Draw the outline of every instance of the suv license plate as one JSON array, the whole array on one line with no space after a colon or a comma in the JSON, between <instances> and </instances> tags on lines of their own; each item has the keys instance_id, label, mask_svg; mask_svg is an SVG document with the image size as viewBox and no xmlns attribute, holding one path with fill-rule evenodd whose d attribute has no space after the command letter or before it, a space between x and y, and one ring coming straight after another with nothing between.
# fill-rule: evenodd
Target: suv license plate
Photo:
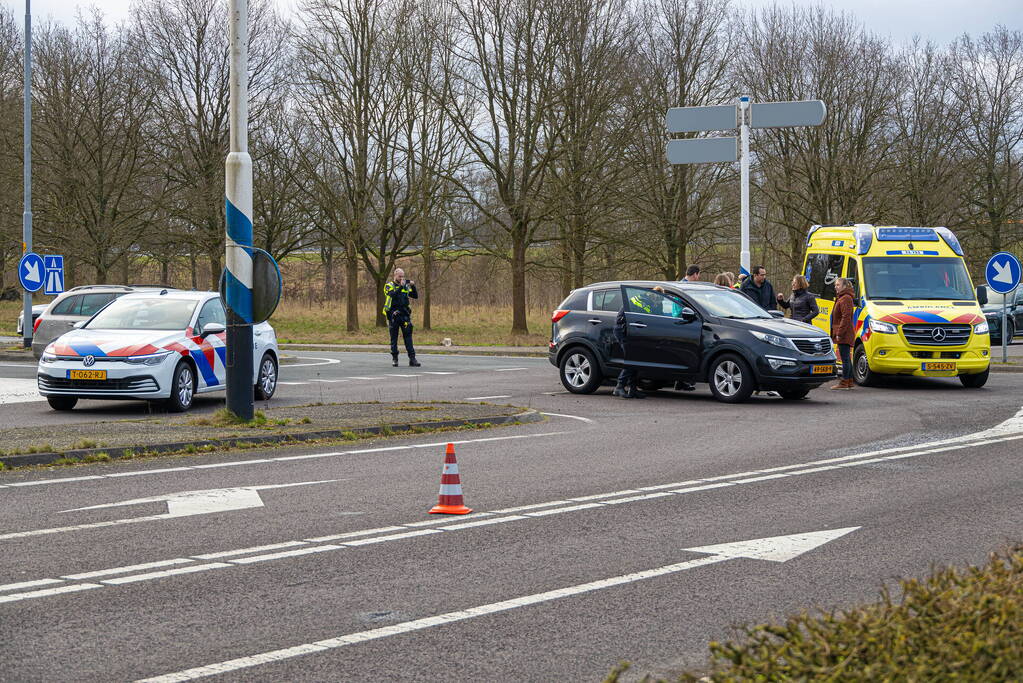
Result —
<instances>
[{"instance_id":1,"label":"suv license plate","mask_svg":"<svg viewBox=\"0 0 1023 683\"><path fill-rule=\"evenodd\" d=\"M834 365L813 365L811 373L815 375L822 374L834 374L836 370Z\"/></svg>"},{"instance_id":2,"label":"suv license plate","mask_svg":"<svg viewBox=\"0 0 1023 683\"><path fill-rule=\"evenodd\" d=\"M957 364L953 362L926 362L922 364L922 370L929 372L955 372L957 369Z\"/></svg>"},{"instance_id":3,"label":"suv license plate","mask_svg":"<svg viewBox=\"0 0 1023 683\"><path fill-rule=\"evenodd\" d=\"M107 370L67 370L67 379L74 380L107 380Z\"/></svg>"}]
</instances>

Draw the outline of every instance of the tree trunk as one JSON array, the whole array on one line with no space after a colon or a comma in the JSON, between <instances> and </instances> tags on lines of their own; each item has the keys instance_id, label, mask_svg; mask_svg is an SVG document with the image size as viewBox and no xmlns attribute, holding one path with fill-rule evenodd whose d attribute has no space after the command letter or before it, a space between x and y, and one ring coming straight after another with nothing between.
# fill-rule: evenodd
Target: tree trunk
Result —
<instances>
[{"instance_id":1,"label":"tree trunk","mask_svg":"<svg viewBox=\"0 0 1023 683\"><path fill-rule=\"evenodd\" d=\"M196 260L194 252L189 259L191 288L194 290L198 290L198 280L197 265Z\"/></svg>"},{"instance_id":2,"label":"tree trunk","mask_svg":"<svg viewBox=\"0 0 1023 683\"><path fill-rule=\"evenodd\" d=\"M512 273L512 305L513 309L512 334L528 334L528 329L526 311L526 246L524 238L517 236L513 242L513 249L511 269Z\"/></svg>"},{"instance_id":3,"label":"tree trunk","mask_svg":"<svg viewBox=\"0 0 1023 683\"><path fill-rule=\"evenodd\" d=\"M123 284L130 284L131 280L131 264L130 255L126 253L123 257L122 264L122 280Z\"/></svg>"},{"instance_id":4,"label":"tree trunk","mask_svg":"<svg viewBox=\"0 0 1023 683\"><path fill-rule=\"evenodd\" d=\"M169 259L165 259L160 261L161 268L160 279L160 285L170 285L170 266Z\"/></svg>"},{"instance_id":5,"label":"tree trunk","mask_svg":"<svg viewBox=\"0 0 1023 683\"><path fill-rule=\"evenodd\" d=\"M431 307L432 275L433 275L434 260L433 249L428 244L424 244L422 256L423 267L422 278L422 286L419 291L422 303L422 330L432 330Z\"/></svg>"},{"instance_id":6,"label":"tree trunk","mask_svg":"<svg viewBox=\"0 0 1023 683\"><path fill-rule=\"evenodd\" d=\"M346 330L350 332L357 332L359 328L358 295L358 279L359 271L358 254L353 241L347 241L345 252L346 288Z\"/></svg>"},{"instance_id":7,"label":"tree trunk","mask_svg":"<svg viewBox=\"0 0 1023 683\"><path fill-rule=\"evenodd\" d=\"M375 300L376 304L375 321L376 327L383 328L387 326L387 321L382 311L384 300L383 287L389 277L388 272L381 268L377 272L373 277L375 285Z\"/></svg>"},{"instance_id":8,"label":"tree trunk","mask_svg":"<svg viewBox=\"0 0 1023 683\"><path fill-rule=\"evenodd\" d=\"M561 285L561 295L563 299L567 297L572 288L573 280L572 230L569 222L564 222L559 226L560 240L559 248L561 261L560 275Z\"/></svg>"},{"instance_id":9,"label":"tree trunk","mask_svg":"<svg viewBox=\"0 0 1023 683\"><path fill-rule=\"evenodd\" d=\"M223 270L221 255L219 251L214 250L210 255L209 261L210 265L210 290L215 290L219 289L220 278Z\"/></svg>"},{"instance_id":10,"label":"tree trunk","mask_svg":"<svg viewBox=\"0 0 1023 683\"><path fill-rule=\"evenodd\" d=\"M321 260L324 266L325 273L324 286L324 301L331 301L336 299L335 292L335 280L333 250L332 246L329 245L321 248Z\"/></svg>"}]
</instances>

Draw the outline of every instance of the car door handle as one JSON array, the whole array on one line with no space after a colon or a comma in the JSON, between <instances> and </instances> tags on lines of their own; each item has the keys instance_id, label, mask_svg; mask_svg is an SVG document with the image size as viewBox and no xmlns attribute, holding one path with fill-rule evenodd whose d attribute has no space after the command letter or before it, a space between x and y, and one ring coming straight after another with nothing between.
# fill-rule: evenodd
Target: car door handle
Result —
<instances>
[{"instance_id":1,"label":"car door handle","mask_svg":"<svg viewBox=\"0 0 1023 683\"><path fill-rule=\"evenodd\" d=\"M588 322L592 324L600 324L602 321L599 319L589 319Z\"/></svg>"},{"instance_id":2,"label":"car door handle","mask_svg":"<svg viewBox=\"0 0 1023 683\"><path fill-rule=\"evenodd\" d=\"M646 328L647 326L646 324L637 322L629 323L630 327L642 328Z\"/></svg>"}]
</instances>

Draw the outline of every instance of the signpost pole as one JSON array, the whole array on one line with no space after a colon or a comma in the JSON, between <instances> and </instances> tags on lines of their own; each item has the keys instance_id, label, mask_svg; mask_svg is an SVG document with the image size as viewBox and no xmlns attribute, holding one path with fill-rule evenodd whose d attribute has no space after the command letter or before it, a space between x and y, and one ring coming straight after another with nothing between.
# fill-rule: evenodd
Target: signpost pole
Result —
<instances>
[{"instance_id":1,"label":"signpost pole","mask_svg":"<svg viewBox=\"0 0 1023 683\"><path fill-rule=\"evenodd\" d=\"M1006 364L1008 363L1007 352L1007 347L1009 342L1007 332L1007 309L1006 300L1011 293L1003 295L1003 301L1001 323L1001 332L1003 356L1002 363Z\"/></svg>"},{"instance_id":2,"label":"signpost pole","mask_svg":"<svg viewBox=\"0 0 1023 683\"><path fill-rule=\"evenodd\" d=\"M226 351L227 409L240 418L250 421L254 415L253 314L252 306L253 270L252 251L252 164L247 149L248 95L248 37L247 0L229 0L230 95L230 146L225 169L226 255L226 279L225 288L228 318Z\"/></svg>"},{"instance_id":3,"label":"signpost pole","mask_svg":"<svg viewBox=\"0 0 1023 683\"><path fill-rule=\"evenodd\" d=\"M749 136L748 113L750 105L750 96L740 96L739 101L740 139L740 154L741 218L740 273L748 276L750 272L750 202L749 175L750 171L749 148Z\"/></svg>"},{"instance_id":4,"label":"signpost pole","mask_svg":"<svg viewBox=\"0 0 1023 683\"><path fill-rule=\"evenodd\" d=\"M23 255L32 251L31 170L31 45L31 17L30 0L25 0L24 85L24 130L23 135L24 155L23 159L24 187L23 231ZM31 348L33 334L32 293L26 290L23 295L22 331L24 348Z\"/></svg>"}]
</instances>

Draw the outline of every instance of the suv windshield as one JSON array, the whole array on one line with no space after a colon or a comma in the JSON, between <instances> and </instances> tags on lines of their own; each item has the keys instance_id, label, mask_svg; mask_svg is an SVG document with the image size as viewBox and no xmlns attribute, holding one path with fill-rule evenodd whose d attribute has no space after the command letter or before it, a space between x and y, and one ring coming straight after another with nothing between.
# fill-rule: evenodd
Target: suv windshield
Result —
<instances>
[{"instance_id":1,"label":"suv windshield","mask_svg":"<svg viewBox=\"0 0 1023 683\"><path fill-rule=\"evenodd\" d=\"M90 329L125 330L140 329L163 330L182 330L187 329L197 302L193 300L171 299L164 298L128 299L118 299L95 316L86 326Z\"/></svg>"},{"instance_id":2,"label":"suv windshield","mask_svg":"<svg viewBox=\"0 0 1023 683\"><path fill-rule=\"evenodd\" d=\"M975 300L974 290L962 260L957 257L920 258L906 257L876 257L863 259L863 276L866 296L871 299L924 300Z\"/></svg>"},{"instance_id":3,"label":"suv windshield","mask_svg":"<svg viewBox=\"0 0 1023 683\"><path fill-rule=\"evenodd\" d=\"M760 319L773 317L764 310L741 293L729 290L699 289L685 291L685 295L691 298L709 313L718 317L737 319Z\"/></svg>"}]
</instances>

